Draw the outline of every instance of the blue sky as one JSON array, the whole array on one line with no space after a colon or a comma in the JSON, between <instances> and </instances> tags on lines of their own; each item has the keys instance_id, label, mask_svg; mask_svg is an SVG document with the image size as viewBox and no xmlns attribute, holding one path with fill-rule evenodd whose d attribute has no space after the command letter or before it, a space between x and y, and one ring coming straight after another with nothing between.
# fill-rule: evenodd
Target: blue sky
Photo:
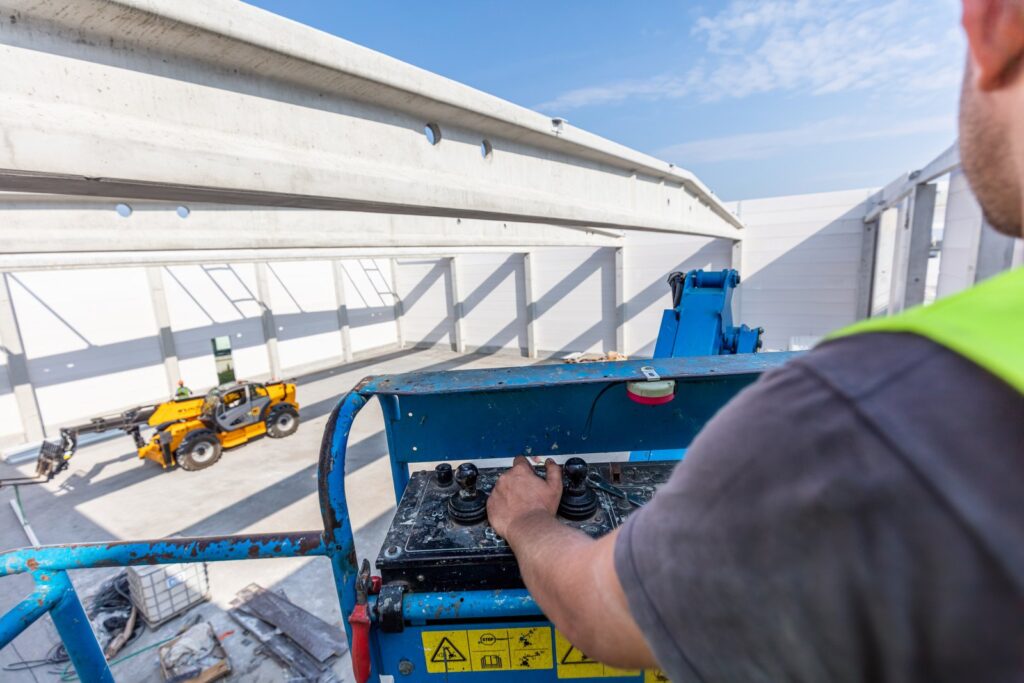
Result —
<instances>
[{"instance_id":1,"label":"blue sky","mask_svg":"<svg viewBox=\"0 0 1024 683\"><path fill-rule=\"evenodd\" d=\"M955 138L956 104L964 58L958 0L730 0L694 2L679 0L572 0L565 2L475 0L416 3L405 0L250 0L253 4L539 111L692 170L721 197L735 199L883 185L903 171L917 169L946 148Z\"/></svg>"}]
</instances>

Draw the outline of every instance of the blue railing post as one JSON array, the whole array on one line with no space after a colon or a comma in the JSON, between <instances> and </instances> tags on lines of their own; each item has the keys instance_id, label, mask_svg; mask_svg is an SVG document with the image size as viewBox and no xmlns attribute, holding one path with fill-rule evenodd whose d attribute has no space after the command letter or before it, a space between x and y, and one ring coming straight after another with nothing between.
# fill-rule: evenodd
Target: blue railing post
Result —
<instances>
[{"instance_id":1,"label":"blue railing post","mask_svg":"<svg viewBox=\"0 0 1024 683\"><path fill-rule=\"evenodd\" d=\"M354 390L345 395L333 411L326 427L321 447L318 471L318 486L321 510L324 522L324 538L331 563L338 595L343 624L350 644L352 643L352 628L348 620L354 609L356 596L355 585L358 568L352 525L348 511L344 484L346 451L350 431L356 415L367 404L367 398L360 394L358 385ZM370 680L375 680L378 662L374 661Z\"/></svg>"},{"instance_id":2,"label":"blue railing post","mask_svg":"<svg viewBox=\"0 0 1024 683\"><path fill-rule=\"evenodd\" d=\"M80 680L86 683L115 683L103 652L93 631L89 620L66 572L57 571L50 573L37 572L36 581L48 581L52 587L60 596L51 610L51 618L64 644L70 659Z\"/></svg>"}]
</instances>

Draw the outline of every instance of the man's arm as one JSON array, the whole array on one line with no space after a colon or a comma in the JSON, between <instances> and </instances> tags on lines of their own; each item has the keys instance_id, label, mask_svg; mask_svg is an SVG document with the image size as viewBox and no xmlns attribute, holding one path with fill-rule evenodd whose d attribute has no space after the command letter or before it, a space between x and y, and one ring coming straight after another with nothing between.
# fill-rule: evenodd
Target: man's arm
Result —
<instances>
[{"instance_id":1,"label":"man's arm","mask_svg":"<svg viewBox=\"0 0 1024 683\"><path fill-rule=\"evenodd\" d=\"M538 477L525 458L518 456L510 470L499 479L488 501L488 515L491 526L508 542L515 554L526 586L545 614L572 643L590 657L614 666L627 667L656 667L653 655L631 613L614 565L614 546L618 534L617 530L597 540L555 519L562 490L561 468L550 459L546 462L547 480Z\"/></svg>"}]
</instances>

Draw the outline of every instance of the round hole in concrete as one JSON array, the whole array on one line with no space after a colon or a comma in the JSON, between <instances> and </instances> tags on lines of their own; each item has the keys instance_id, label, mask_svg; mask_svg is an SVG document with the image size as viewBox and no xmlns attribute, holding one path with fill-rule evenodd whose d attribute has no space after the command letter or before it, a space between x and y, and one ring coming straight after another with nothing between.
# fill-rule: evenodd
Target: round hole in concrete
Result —
<instances>
[{"instance_id":1,"label":"round hole in concrete","mask_svg":"<svg viewBox=\"0 0 1024 683\"><path fill-rule=\"evenodd\" d=\"M128 217L132 214L133 210L131 206L125 203L119 203L115 205L115 210L119 216L124 217Z\"/></svg>"},{"instance_id":2,"label":"round hole in concrete","mask_svg":"<svg viewBox=\"0 0 1024 683\"><path fill-rule=\"evenodd\" d=\"M490 159L493 154L493 147L490 141L485 139L480 142L480 150L481 156L485 159Z\"/></svg>"},{"instance_id":3,"label":"round hole in concrete","mask_svg":"<svg viewBox=\"0 0 1024 683\"><path fill-rule=\"evenodd\" d=\"M176 208L176 213L180 218L184 219L189 217L190 213L190 209L187 206L181 205Z\"/></svg>"},{"instance_id":4,"label":"round hole in concrete","mask_svg":"<svg viewBox=\"0 0 1024 683\"><path fill-rule=\"evenodd\" d=\"M424 133L428 141L432 145L438 145L442 138L440 126L436 123L430 122L425 125L424 129Z\"/></svg>"}]
</instances>

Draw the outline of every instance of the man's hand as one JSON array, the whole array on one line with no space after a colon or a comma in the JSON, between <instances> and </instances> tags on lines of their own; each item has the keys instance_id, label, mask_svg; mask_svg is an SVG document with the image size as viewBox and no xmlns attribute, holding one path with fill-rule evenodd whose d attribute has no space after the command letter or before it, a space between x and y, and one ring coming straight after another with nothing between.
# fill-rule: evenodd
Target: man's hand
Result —
<instances>
[{"instance_id":1,"label":"man's hand","mask_svg":"<svg viewBox=\"0 0 1024 683\"><path fill-rule=\"evenodd\" d=\"M496 532L512 544L509 534L515 534L515 529L520 523L539 516L553 518L557 511L562 491L562 477L561 468L550 458L545 462L546 480L539 477L525 457L519 456L514 459L513 466L498 479L487 502L488 521Z\"/></svg>"}]
</instances>

